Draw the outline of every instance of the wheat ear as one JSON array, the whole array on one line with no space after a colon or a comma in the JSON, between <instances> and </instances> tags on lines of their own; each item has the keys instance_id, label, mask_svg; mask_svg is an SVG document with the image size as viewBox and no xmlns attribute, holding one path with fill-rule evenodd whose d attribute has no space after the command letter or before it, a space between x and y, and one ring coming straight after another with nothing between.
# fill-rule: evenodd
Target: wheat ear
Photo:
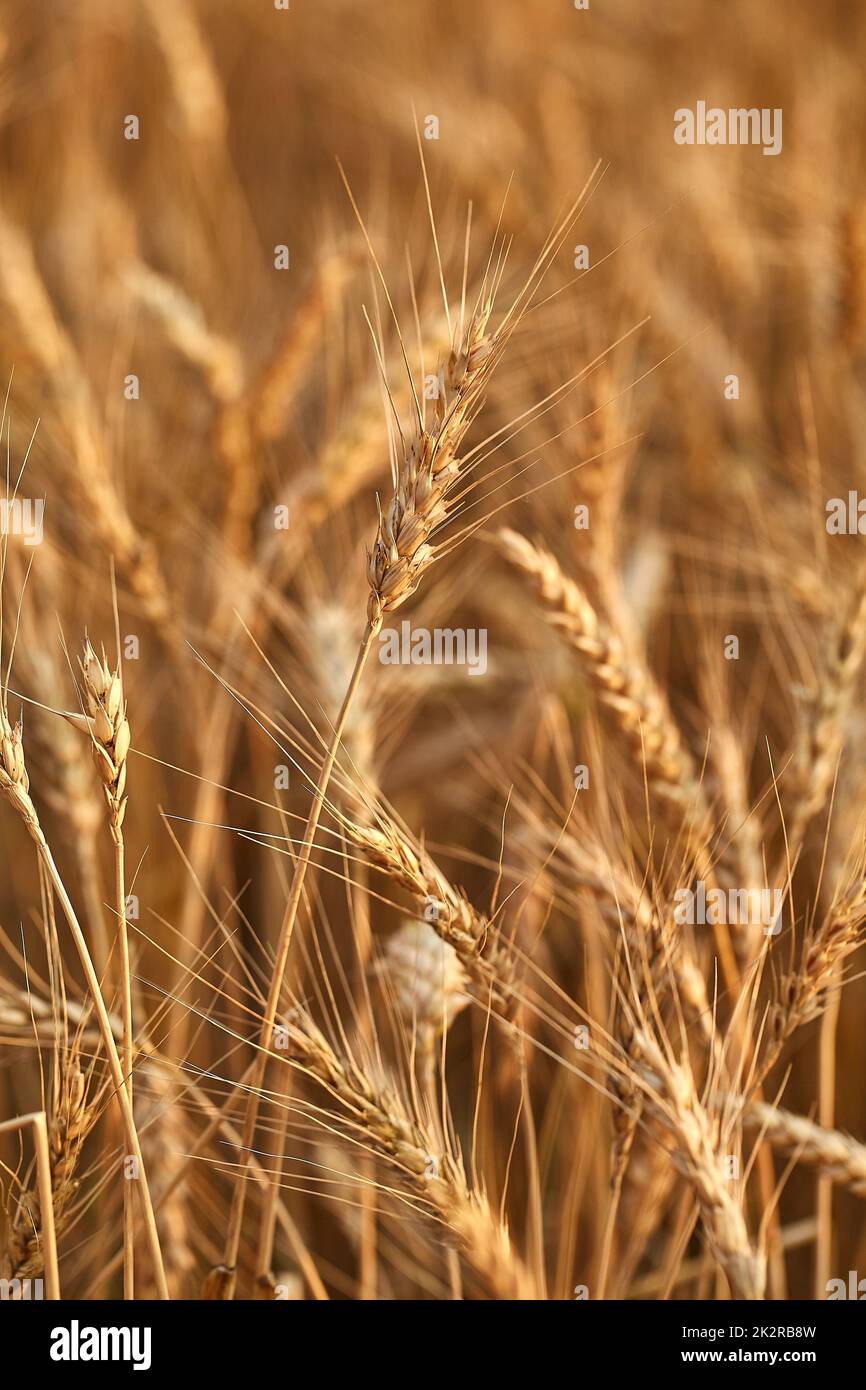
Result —
<instances>
[{"instance_id":1,"label":"wheat ear","mask_svg":"<svg viewBox=\"0 0 866 1390\"><path fill-rule=\"evenodd\" d=\"M514 1006L513 965L510 953L502 943L499 928L472 905L461 890L453 885L427 852L389 817L380 813L377 825L365 826L344 815L341 820L354 844L379 868L411 894L425 920L448 947L452 949L472 984L478 1001L486 1007L490 1006L507 1018Z\"/></svg>"},{"instance_id":2,"label":"wheat ear","mask_svg":"<svg viewBox=\"0 0 866 1390\"><path fill-rule=\"evenodd\" d=\"M857 1196L866 1198L866 1146L841 1131L826 1128L808 1119L778 1107L761 1102L753 1102L744 1116L744 1123L751 1128L759 1128L763 1136L776 1148L795 1155L797 1160L816 1168L833 1182L847 1187Z\"/></svg>"},{"instance_id":3,"label":"wheat ear","mask_svg":"<svg viewBox=\"0 0 866 1390\"><path fill-rule=\"evenodd\" d=\"M304 1011L292 1008L286 1023L290 1053L348 1112L352 1129L395 1170L402 1187L421 1200L455 1238L461 1253L489 1295L496 1299L529 1299L537 1295L533 1278L513 1249L505 1226L494 1216L485 1196L468 1188L462 1164L449 1153L437 1152L438 1147L423 1125L409 1116L399 1095L364 1072L354 1060L337 1053L323 1033Z\"/></svg>"},{"instance_id":4,"label":"wheat ear","mask_svg":"<svg viewBox=\"0 0 866 1390\"><path fill-rule=\"evenodd\" d=\"M377 972L387 984L398 1017L400 1021L425 1094L433 1096L436 1061L440 1042L456 1016L470 1002L466 992L466 974L454 949L440 938L428 922L412 920L406 922L386 940L381 960L377 964Z\"/></svg>"},{"instance_id":5,"label":"wheat ear","mask_svg":"<svg viewBox=\"0 0 866 1390\"><path fill-rule=\"evenodd\" d=\"M48 1138L51 1191L51 1216L55 1238L61 1234L69 1218L70 1204L78 1185L76 1170L81 1146L96 1117L94 1106L88 1104L86 1080L75 1057L62 1065L60 1089L48 1123ZM37 1278L46 1267L46 1225L41 1183L34 1188L28 1188L17 1200L5 1262L11 1278Z\"/></svg>"},{"instance_id":6,"label":"wheat ear","mask_svg":"<svg viewBox=\"0 0 866 1390\"><path fill-rule=\"evenodd\" d=\"M750 1300L763 1299L766 1279L765 1255L751 1244L740 1197L732 1192L730 1179L723 1173L725 1154L719 1117L706 1109L697 1093L690 1066L673 1060L641 1024L634 1029L634 1053L640 1059L644 1098L648 1108L669 1131L674 1140L673 1161L693 1187L699 1204L703 1228L711 1251L726 1274L734 1297Z\"/></svg>"},{"instance_id":7,"label":"wheat ear","mask_svg":"<svg viewBox=\"0 0 866 1390\"><path fill-rule=\"evenodd\" d=\"M800 845L811 821L826 803L834 782L839 758L843 748L847 722L856 690L856 682L866 657L866 570L862 570L837 624L831 628L825 651L815 709L800 733L798 753L793 776L787 790L789 803L792 807L787 826L787 838L791 852Z\"/></svg>"},{"instance_id":8,"label":"wheat ear","mask_svg":"<svg viewBox=\"0 0 866 1390\"><path fill-rule=\"evenodd\" d=\"M498 547L509 563L530 581L548 622L579 654L601 702L611 713L642 763L651 789L662 806L689 830L701 851L705 852L708 819L701 786L665 698L650 672L629 662L620 639L601 619L581 588L564 574L554 556L515 531L504 527L497 534Z\"/></svg>"},{"instance_id":9,"label":"wheat ear","mask_svg":"<svg viewBox=\"0 0 866 1390\"><path fill-rule=\"evenodd\" d=\"M866 920L866 879L858 878L830 908L821 924L806 935L797 969L781 978L770 1014L770 1029L767 1053L763 1065L763 1072L767 1071L778 1058L785 1043L797 1029L821 1015L827 1006L829 990L842 987L836 970L863 943Z\"/></svg>"}]
</instances>

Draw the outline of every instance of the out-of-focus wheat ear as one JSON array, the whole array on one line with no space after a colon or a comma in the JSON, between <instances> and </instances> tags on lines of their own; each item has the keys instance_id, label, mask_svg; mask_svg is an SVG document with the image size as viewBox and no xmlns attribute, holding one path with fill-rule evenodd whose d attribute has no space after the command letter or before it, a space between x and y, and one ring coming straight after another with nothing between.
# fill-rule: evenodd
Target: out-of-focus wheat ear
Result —
<instances>
[{"instance_id":1,"label":"out-of-focus wheat ear","mask_svg":"<svg viewBox=\"0 0 866 1390\"><path fill-rule=\"evenodd\" d=\"M427 1095L432 1094L437 1061L441 1040L458 1014L470 1002L466 990L466 974L453 947L441 939L428 922L413 920L406 922L386 940L377 971L389 987L394 1006L402 1026L409 1054L414 1058L421 1084Z\"/></svg>"},{"instance_id":2,"label":"out-of-focus wheat ear","mask_svg":"<svg viewBox=\"0 0 866 1390\"><path fill-rule=\"evenodd\" d=\"M124 281L137 303L142 305L157 319L173 347L201 374L214 401L224 406L240 397L244 382L244 368L241 353L234 343L209 327L200 305L192 301L179 284L140 261L133 261L125 267Z\"/></svg>"},{"instance_id":3,"label":"out-of-focus wheat ear","mask_svg":"<svg viewBox=\"0 0 866 1390\"><path fill-rule=\"evenodd\" d=\"M254 523L260 500L261 448L278 440L289 422L300 391L308 377L311 366L327 338L326 326L334 305L353 270L354 260L349 252L336 251L323 255L299 303L295 306L275 346L261 370L222 406L215 427L215 441L229 478L223 528L227 549L245 558L255 545Z\"/></svg>"},{"instance_id":4,"label":"out-of-focus wheat ear","mask_svg":"<svg viewBox=\"0 0 866 1390\"><path fill-rule=\"evenodd\" d=\"M186 1194L172 1186L171 1180L180 1169L181 1157L188 1149L185 1118L177 1087L167 1067L158 1065L147 1065L147 1094L152 1103L152 1111L143 1119L141 1133L142 1148L151 1171L160 1175L160 1188L157 1194L157 1220L168 1278L175 1297L183 1297L195 1269L195 1258L189 1238L189 1200ZM138 1091L140 1096L144 1089L143 1084Z\"/></svg>"},{"instance_id":5,"label":"out-of-focus wheat ear","mask_svg":"<svg viewBox=\"0 0 866 1390\"><path fill-rule=\"evenodd\" d=\"M866 1197L866 1146L843 1132L826 1128L806 1118L776 1106L761 1102L753 1102L745 1113L744 1124L751 1129L759 1129L762 1135L775 1147L794 1156L796 1160L817 1169L836 1184L847 1187L857 1196Z\"/></svg>"},{"instance_id":6,"label":"out-of-focus wheat ear","mask_svg":"<svg viewBox=\"0 0 866 1390\"><path fill-rule=\"evenodd\" d=\"M532 829L546 856L552 854L551 869L558 869L560 864L571 881L590 890L602 916L619 938L624 936L631 962L632 977L641 985L651 986L658 1000L663 1001L669 996L672 982L676 984L679 998L699 1024L706 1037L711 1038L713 1023L712 1011L704 979L690 942L674 919L673 909L657 905L645 886L639 884L589 837L581 838L570 828L540 822Z\"/></svg>"},{"instance_id":7,"label":"out-of-focus wheat ear","mask_svg":"<svg viewBox=\"0 0 866 1390\"><path fill-rule=\"evenodd\" d=\"M170 595L153 545L139 533L115 484L109 461L109 450L97 416L90 386L73 343L58 320L27 237L0 208L0 297L12 311L26 344L50 380L64 383L57 395L56 407L74 464L74 483L87 500L91 521L109 553L114 555L129 585L169 648L185 661L188 653L178 634L176 605Z\"/></svg>"},{"instance_id":8,"label":"out-of-focus wheat ear","mask_svg":"<svg viewBox=\"0 0 866 1390\"><path fill-rule=\"evenodd\" d=\"M788 852L791 858L802 843L811 822L825 808L833 786L846 735L846 728L866 654L866 567L861 567L840 618L831 625L818 675L814 705L803 718L790 777L785 779L782 787L786 809L786 825Z\"/></svg>"},{"instance_id":9,"label":"out-of-focus wheat ear","mask_svg":"<svg viewBox=\"0 0 866 1390\"><path fill-rule=\"evenodd\" d=\"M839 235L843 284L840 296L839 333L840 341L848 352L856 352L862 345L866 328L866 201L855 193L843 211L839 221Z\"/></svg>"},{"instance_id":10,"label":"out-of-focus wheat ear","mask_svg":"<svg viewBox=\"0 0 866 1390\"><path fill-rule=\"evenodd\" d=\"M216 151L224 152L228 118L228 112L218 72L201 29L195 8L188 0L177 0L168 7L156 0L144 0L144 8L153 28L170 78L172 95L186 136L197 145L211 147Z\"/></svg>"}]
</instances>

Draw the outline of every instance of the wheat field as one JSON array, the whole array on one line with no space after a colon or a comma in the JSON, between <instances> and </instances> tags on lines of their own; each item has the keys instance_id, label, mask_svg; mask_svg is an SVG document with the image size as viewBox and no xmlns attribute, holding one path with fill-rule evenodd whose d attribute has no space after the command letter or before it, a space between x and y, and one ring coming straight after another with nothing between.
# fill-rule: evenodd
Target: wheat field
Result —
<instances>
[{"instance_id":1,"label":"wheat field","mask_svg":"<svg viewBox=\"0 0 866 1390\"><path fill-rule=\"evenodd\" d=\"M130 0L50 7L9 0L0 13L0 367L6 476L0 512L0 1291L87 1300L828 1300L866 1261L866 1043L863 1032L866 919L866 573L861 540L866 349L866 132L862 75L866 14L844 0L780 5L489 0L381 1ZM701 104L776 118L729 128L752 139L675 138L677 113Z\"/></svg>"}]
</instances>

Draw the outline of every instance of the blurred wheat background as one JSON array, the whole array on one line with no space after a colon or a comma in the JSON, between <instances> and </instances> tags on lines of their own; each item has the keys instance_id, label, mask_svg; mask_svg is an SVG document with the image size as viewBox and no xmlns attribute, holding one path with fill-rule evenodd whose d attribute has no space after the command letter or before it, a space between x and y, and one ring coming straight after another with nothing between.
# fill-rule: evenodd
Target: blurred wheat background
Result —
<instances>
[{"instance_id":1,"label":"blurred wheat background","mask_svg":"<svg viewBox=\"0 0 866 1390\"><path fill-rule=\"evenodd\" d=\"M71 8L6 1L0 14L0 341L7 498L45 499L42 544L3 535L0 811L0 1277L42 1279L65 1297L368 1299L828 1297L828 1281L866 1268L863 987L866 580L858 538L828 534L826 503L863 485L866 223L862 9L851 4L539 3L267 0L84 0ZM672 113L697 102L783 110L784 148L676 146ZM377 626L486 632L487 669L381 663ZM696 886L780 895L779 926L681 923L674 904ZM334 731L368 620L369 656L335 744Z\"/></svg>"}]
</instances>

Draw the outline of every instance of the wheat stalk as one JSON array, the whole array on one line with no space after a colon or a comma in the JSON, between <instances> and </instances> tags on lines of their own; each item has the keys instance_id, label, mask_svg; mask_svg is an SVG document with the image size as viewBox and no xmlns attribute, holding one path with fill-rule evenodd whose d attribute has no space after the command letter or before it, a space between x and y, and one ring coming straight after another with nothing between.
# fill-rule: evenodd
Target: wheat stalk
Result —
<instances>
[{"instance_id":1,"label":"wheat stalk","mask_svg":"<svg viewBox=\"0 0 866 1390\"><path fill-rule=\"evenodd\" d=\"M126 1087L126 1079L112 1031L111 1023L87 944L74 909L43 832L36 809L29 792L29 780L24 759L22 726L19 722L12 726L9 721L4 697L0 703L0 789L21 819L35 845L66 918L92 998L102 1040L106 1053L130 1153L136 1161L138 1188L159 1297L167 1300L168 1293L150 1192L133 1113Z\"/></svg>"},{"instance_id":2,"label":"wheat stalk","mask_svg":"<svg viewBox=\"0 0 866 1390\"><path fill-rule=\"evenodd\" d=\"M254 1137L260 1091L267 1064L291 940L322 809L348 718L365 666L385 615L409 598L435 557L433 536L449 517L449 500L462 471L456 454L507 330L501 327L496 335L486 332L493 301L487 297L472 317L463 340L454 347L440 375L444 386L436 403L434 423L428 431L419 415L414 435L405 440L390 505L381 519L368 564L369 595L366 627L317 782L297 858L289 899L281 926L254 1067L255 1082L249 1089L243 1132L243 1151L248 1154ZM246 1188L243 1171L234 1187L219 1285L223 1298L233 1298Z\"/></svg>"},{"instance_id":3,"label":"wheat stalk","mask_svg":"<svg viewBox=\"0 0 866 1390\"><path fill-rule=\"evenodd\" d=\"M94 762L101 780L108 809L109 826L114 848L115 872L115 908L117 919L118 963L123 1031L122 1054L129 1104L133 1104L134 1027L125 886L125 844L122 830L127 804L126 788L127 760L131 739L120 669L111 670L103 653L99 658L88 638L79 662L83 687L84 706L88 716ZM134 1298L134 1214L132 1189L128 1180L124 1185L124 1298Z\"/></svg>"}]
</instances>

